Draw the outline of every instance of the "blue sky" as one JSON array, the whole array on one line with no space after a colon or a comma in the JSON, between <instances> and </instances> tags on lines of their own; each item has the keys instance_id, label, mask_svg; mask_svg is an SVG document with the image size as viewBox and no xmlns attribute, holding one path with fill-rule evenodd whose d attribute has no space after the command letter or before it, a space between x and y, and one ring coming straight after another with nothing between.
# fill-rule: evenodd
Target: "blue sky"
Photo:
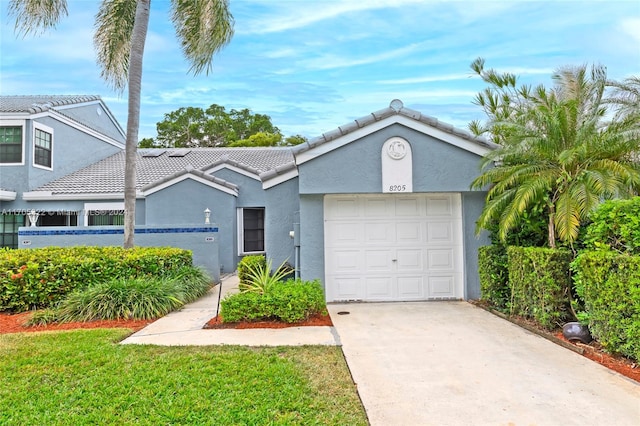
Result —
<instances>
[{"instance_id":1,"label":"blue sky","mask_svg":"<svg viewBox=\"0 0 640 426\"><path fill-rule=\"evenodd\" d=\"M640 73L640 1L584 1L451 1L443 2L411 0L230 0L231 10L235 19L235 36L229 45L215 57L210 75L193 77L181 54L168 13L169 1L153 0L144 62L140 138L156 136L155 125L169 112L188 106L205 108L214 103L230 109L250 108L254 113L268 114L285 135L301 134L310 138L384 107L397 97L410 107L465 129L470 120L483 118L481 110L471 100L485 85L471 74L469 65L476 57L484 57L488 67L517 74L524 83L551 85L551 72L560 66L599 63L607 67L610 78L619 79ZM100 94L125 129L126 125L126 92L120 96L101 80L92 43L93 22L99 1L69 0L69 14L56 29L37 37L18 38L13 31L13 20L7 16L7 0L0 0L0 94L7 95Z\"/></svg>"}]
</instances>

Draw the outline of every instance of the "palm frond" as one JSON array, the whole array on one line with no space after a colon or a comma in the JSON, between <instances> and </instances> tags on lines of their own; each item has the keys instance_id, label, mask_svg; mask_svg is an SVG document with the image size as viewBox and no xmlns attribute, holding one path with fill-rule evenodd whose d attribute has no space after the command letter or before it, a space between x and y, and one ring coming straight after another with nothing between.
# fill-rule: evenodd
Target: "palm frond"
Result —
<instances>
[{"instance_id":1,"label":"palm frond","mask_svg":"<svg viewBox=\"0 0 640 426\"><path fill-rule=\"evenodd\" d=\"M118 91L122 91L127 85L129 69L129 61L133 28L135 22L136 0L103 0L96 16L96 30L94 36L94 45L97 55L97 62L101 69L101 76Z\"/></svg>"},{"instance_id":2,"label":"palm frond","mask_svg":"<svg viewBox=\"0 0 640 426\"><path fill-rule=\"evenodd\" d=\"M203 0L199 1L187 0L172 0L172 20L185 57L191 64L190 71L197 75L203 71L208 74L211 68L213 55L220 50L230 42L234 32L233 28L234 20L229 9L228 0Z\"/></svg>"},{"instance_id":3,"label":"palm frond","mask_svg":"<svg viewBox=\"0 0 640 426\"><path fill-rule=\"evenodd\" d=\"M11 0L8 6L8 14L16 17L15 28L16 33L24 37L30 34L39 35L51 28L55 28L61 17L68 16L67 5L67 0Z\"/></svg>"}]
</instances>

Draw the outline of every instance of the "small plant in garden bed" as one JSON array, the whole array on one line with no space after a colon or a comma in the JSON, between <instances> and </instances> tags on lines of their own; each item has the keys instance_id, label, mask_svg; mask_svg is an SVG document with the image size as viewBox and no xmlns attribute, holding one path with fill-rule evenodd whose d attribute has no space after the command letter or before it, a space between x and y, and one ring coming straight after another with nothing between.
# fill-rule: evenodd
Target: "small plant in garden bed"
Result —
<instances>
[{"instance_id":1,"label":"small plant in garden bed","mask_svg":"<svg viewBox=\"0 0 640 426\"><path fill-rule=\"evenodd\" d=\"M226 297L221 303L221 315L226 322L276 320L288 323L295 323L306 319L313 315L326 312L326 308L323 291L319 280L310 281L296 280L291 279L284 282L279 281L269 285L266 291L262 293L246 291Z\"/></svg>"}]
</instances>

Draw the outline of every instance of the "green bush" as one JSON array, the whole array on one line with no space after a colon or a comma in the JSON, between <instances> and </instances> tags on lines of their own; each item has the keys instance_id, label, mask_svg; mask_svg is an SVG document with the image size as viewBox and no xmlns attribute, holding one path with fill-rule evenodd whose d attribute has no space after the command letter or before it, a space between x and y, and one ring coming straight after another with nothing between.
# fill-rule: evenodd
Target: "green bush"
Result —
<instances>
[{"instance_id":1,"label":"green bush","mask_svg":"<svg viewBox=\"0 0 640 426\"><path fill-rule=\"evenodd\" d=\"M508 259L506 251L506 247L500 244L480 247L478 253L479 274L481 293L481 299L490 303L491 306L499 310L504 310L507 306L509 300L510 292L508 281Z\"/></svg>"},{"instance_id":2,"label":"green bush","mask_svg":"<svg viewBox=\"0 0 640 426\"><path fill-rule=\"evenodd\" d=\"M640 361L640 256L631 256L608 251L592 251L581 253L572 264L576 275L576 289L584 301L584 305L588 315L589 328L592 334L603 346L608 352L619 353Z\"/></svg>"},{"instance_id":3,"label":"green bush","mask_svg":"<svg viewBox=\"0 0 640 426\"><path fill-rule=\"evenodd\" d=\"M110 279L126 279L131 277L162 276L177 268L193 264L191 251L173 248L139 247L132 249L125 249L118 247L49 247L36 249L0 250L0 311L23 311L51 306L73 290L87 288Z\"/></svg>"},{"instance_id":4,"label":"green bush","mask_svg":"<svg viewBox=\"0 0 640 426\"><path fill-rule=\"evenodd\" d=\"M509 246L507 250L508 257L509 283L511 290L510 310L511 314L531 318L547 329L552 329L563 324L570 316L570 290L571 286L570 265L572 258L572 254L569 250L530 247L521 247Z\"/></svg>"},{"instance_id":5,"label":"green bush","mask_svg":"<svg viewBox=\"0 0 640 426\"><path fill-rule=\"evenodd\" d=\"M259 267L266 268L267 261L265 256L261 255L250 255L242 258L237 266L237 273L239 281L239 289L251 283L251 277L248 275L250 270L254 270Z\"/></svg>"},{"instance_id":6,"label":"green bush","mask_svg":"<svg viewBox=\"0 0 640 426\"><path fill-rule=\"evenodd\" d=\"M325 307L324 293L319 280L305 281L299 279L279 282L269 287L268 291L262 294L255 292L242 292L225 297L221 303L221 314L224 322L275 320L293 323L306 319L310 316L324 311Z\"/></svg>"},{"instance_id":7,"label":"green bush","mask_svg":"<svg viewBox=\"0 0 640 426\"><path fill-rule=\"evenodd\" d=\"M69 294L54 307L40 311L33 315L29 322L31 324L40 324L54 322L87 321L98 320L129 319L155 319L181 307L203 295L210 287L210 278L201 270L194 267L182 267L163 276L145 277L126 279L118 278L103 282L81 290L77 290Z\"/></svg>"},{"instance_id":8,"label":"green bush","mask_svg":"<svg viewBox=\"0 0 640 426\"><path fill-rule=\"evenodd\" d=\"M636 255L640 255L640 195L631 199L625 200L613 200L604 202L593 212L589 216L591 222L587 227L586 234L584 238L585 249L590 250L609 249Z\"/></svg>"}]
</instances>

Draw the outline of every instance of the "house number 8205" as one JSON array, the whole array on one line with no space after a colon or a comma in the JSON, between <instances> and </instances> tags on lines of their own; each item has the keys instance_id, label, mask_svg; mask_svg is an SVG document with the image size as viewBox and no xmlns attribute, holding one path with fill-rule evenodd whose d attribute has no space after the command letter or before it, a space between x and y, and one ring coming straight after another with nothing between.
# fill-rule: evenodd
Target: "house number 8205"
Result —
<instances>
[{"instance_id":1,"label":"house number 8205","mask_svg":"<svg viewBox=\"0 0 640 426\"><path fill-rule=\"evenodd\" d=\"M390 185L389 187L389 191L392 192L401 192L406 191L406 185Z\"/></svg>"}]
</instances>

